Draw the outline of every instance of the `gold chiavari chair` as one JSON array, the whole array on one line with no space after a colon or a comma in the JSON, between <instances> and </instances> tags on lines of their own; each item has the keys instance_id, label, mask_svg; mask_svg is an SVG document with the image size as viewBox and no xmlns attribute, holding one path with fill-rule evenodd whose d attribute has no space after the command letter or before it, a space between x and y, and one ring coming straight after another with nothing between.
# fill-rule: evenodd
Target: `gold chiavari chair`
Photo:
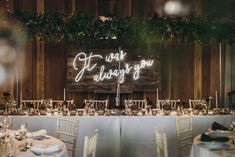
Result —
<instances>
[{"instance_id":1,"label":"gold chiavari chair","mask_svg":"<svg viewBox=\"0 0 235 157\"><path fill-rule=\"evenodd\" d=\"M147 100L145 99L143 100L127 100L123 101L125 102L125 108L127 109L131 109L129 108L133 105L136 105L139 110L146 109L147 105Z\"/></svg>"},{"instance_id":2,"label":"gold chiavari chair","mask_svg":"<svg viewBox=\"0 0 235 157\"><path fill-rule=\"evenodd\" d=\"M156 143L157 153L157 157L168 157L168 150L167 139L166 134L162 132L157 128L155 129Z\"/></svg>"},{"instance_id":3,"label":"gold chiavari chair","mask_svg":"<svg viewBox=\"0 0 235 157\"><path fill-rule=\"evenodd\" d=\"M189 108L191 108L191 109L198 105L202 103L202 100L193 100L189 99Z\"/></svg>"},{"instance_id":4,"label":"gold chiavari chair","mask_svg":"<svg viewBox=\"0 0 235 157\"><path fill-rule=\"evenodd\" d=\"M163 108L164 105L170 104L172 110L173 109L177 109L177 102L181 102L180 101L179 99L175 100L157 100L161 108Z\"/></svg>"},{"instance_id":5,"label":"gold chiavari chair","mask_svg":"<svg viewBox=\"0 0 235 157\"><path fill-rule=\"evenodd\" d=\"M85 99L85 102L86 108L97 109L98 109L98 108L100 104L104 104L106 110L108 106L108 100L89 100Z\"/></svg>"},{"instance_id":6,"label":"gold chiavari chair","mask_svg":"<svg viewBox=\"0 0 235 157\"><path fill-rule=\"evenodd\" d=\"M89 136L85 136L84 143L84 148L83 157L87 157L90 156L95 157L96 155L97 140L98 138L98 130L97 128L93 134Z\"/></svg>"},{"instance_id":7,"label":"gold chiavari chair","mask_svg":"<svg viewBox=\"0 0 235 157\"><path fill-rule=\"evenodd\" d=\"M33 108L36 109L38 109L39 106L44 103L44 102L43 98L42 100L21 100L21 108L23 107L27 107L27 104L33 104ZM58 107L58 106L63 104L64 100L50 100L49 103L55 104L56 107ZM66 107L72 104L73 104L73 100L66 100L67 104Z\"/></svg>"},{"instance_id":8,"label":"gold chiavari chair","mask_svg":"<svg viewBox=\"0 0 235 157\"><path fill-rule=\"evenodd\" d=\"M177 117L176 120L177 137L177 139L178 145L177 143L179 156L180 157L182 156L182 150L192 145L193 140L192 131L192 118L190 116L186 116L184 117Z\"/></svg>"},{"instance_id":9,"label":"gold chiavari chair","mask_svg":"<svg viewBox=\"0 0 235 157\"><path fill-rule=\"evenodd\" d=\"M72 157L75 157L76 151L76 147L78 132L79 123L78 121L61 118L58 118L57 121L57 130L58 138L68 145L70 145L70 147L67 147L67 150L72 152Z\"/></svg>"},{"instance_id":10,"label":"gold chiavari chair","mask_svg":"<svg viewBox=\"0 0 235 157\"><path fill-rule=\"evenodd\" d=\"M41 100L21 100L21 109L23 107L27 107L27 104L33 104L33 108L35 109L39 109L38 108L40 105L41 104L45 103L43 101L43 99Z\"/></svg>"},{"instance_id":11,"label":"gold chiavari chair","mask_svg":"<svg viewBox=\"0 0 235 157\"><path fill-rule=\"evenodd\" d=\"M63 100L51 100L52 105L54 109L59 109L57 108L62 107L63 102L65 101Z\"/></svg>"},{"instance_id":12,"label":"gold chiavari chair","mask_svg":"<svg viewBox=\"0 0 235 157\"><path fill-rule=\"evenodd\" d=\"M21 108L28 108L29 106L27 105L33 105L29 107L34 107L34 101L32 100L21 100Z\"/></svg>"}]
</instances>

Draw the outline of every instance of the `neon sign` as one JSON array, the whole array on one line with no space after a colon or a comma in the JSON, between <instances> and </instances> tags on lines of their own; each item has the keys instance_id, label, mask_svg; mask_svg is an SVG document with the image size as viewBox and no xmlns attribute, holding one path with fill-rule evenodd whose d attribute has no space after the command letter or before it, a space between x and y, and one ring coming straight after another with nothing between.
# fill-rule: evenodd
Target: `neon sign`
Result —
<instances>
[{"instance_id":1,"label":"neon sign","mask_svg":"<svg viewBox=\"0 0 235 157\"><path fill-rule=\"evenodd\" d=\"M128 64L124 62L124 61L127 55L124 51L120 51L120 53L111 53L107 55L104 56L97 54L94 55L93 53L87 54L83 52L78 53L75 57L73 61L73 66L74 70L78 71L78 72L75 77L75 82L79 82L82 78L85 73L87 72L91 72L96 66L97 68L97 63L93 63L92 61L93 59L98 60L103 60L107 63L118 62L123 62L124 63L124 67L116 69L107 69L106 65L101 65L98 73L93 76L93 80L97 82L100 82L105 80L109 80L115 78L117 78L120 83L124 83L126 75L131 74L134 80L138 80L140 76L140 71L153 65L154 60L149 59L147 60L144 59L135 64L131 65ZM82 63L82 68L78 67L79 63Z\"/></svg>"}]
</instances>

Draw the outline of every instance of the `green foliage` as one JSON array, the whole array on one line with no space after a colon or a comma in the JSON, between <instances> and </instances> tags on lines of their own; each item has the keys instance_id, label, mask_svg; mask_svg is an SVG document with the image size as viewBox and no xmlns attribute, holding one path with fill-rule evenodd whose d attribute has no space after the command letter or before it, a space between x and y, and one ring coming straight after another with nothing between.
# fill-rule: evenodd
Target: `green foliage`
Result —
<instances>
[{"instance_id":1,"label":"green foliage","mask_svg":"<svg viewBox=\"0 0 235 157\"><path fill-rule=\"evenodd\" d=\"M50 13L34 13L18 12L14 14L26 27L26 28L34 37L38 37L42 40L47 41L59 41L63 40L70 41L76 41L85 45L89 45L101 39L111 39L116 37L119 44L131 43L140 44L148 44L152 42L156 39L160 40L167 41L183 38L195 42L209 42L212 40L226 40L233 42L235 38L235 29L234 20L227 18L213 19L206 16L200 16L192 15L185 17L121 17L115 16L109 17L106 21L102 21L99 17L92 16L82 13L74 13L70 15Z\"/></svg>"}]
</instances>

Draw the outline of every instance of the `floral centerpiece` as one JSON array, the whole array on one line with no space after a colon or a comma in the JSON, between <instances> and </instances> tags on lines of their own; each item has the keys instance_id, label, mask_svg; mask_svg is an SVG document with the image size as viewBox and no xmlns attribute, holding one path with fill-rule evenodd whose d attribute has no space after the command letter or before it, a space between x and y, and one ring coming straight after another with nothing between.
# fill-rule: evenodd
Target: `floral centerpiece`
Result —
<instances>
[{"instance_id":1,"label":"floral centerpiece","mask_svg":"<svg viewBox=\"0 0 235 157\"><path fill-rule=\"evenodd\" d=\"M194 111L192 111L194 115L198 115L200 111L203 111L204 114L206 109L207 109L207 105L205 101L201 101L201 102L195 105L194 104L193 110Z\"/></svg>"},{"instance_id":2,"label":"floral centerpiece","mask_svg":"<svg viewBox=\"0 0 235 157\"><path fill-rule=\"evenodd\" d=\"M169 102L167 102L162 106L164 114L166 115L170 115L172 107L171 109L171 103Z\"/></svg>"},{"instance_id":3,"label":"floral centerpiece","mask_svg":"<svg viewBox=\"0 0 235 157\"><path fill-rule=\"evenodd\" d=\"M42 104L41 102L38 106L38 108L40 115L46 115L47 111L46 113L47 108L47 104L46 101L42 100Z\"/></svg>"},{"instance_id":4,"label":"floral centerpiece","mask_svg":"<svg viewBox=\"0 0 235 157\"><path fill-rule=\"evenodd\" d=\"M99 102L101 103L98 103L97 107L97 111L98 115L104 115L105 113L105 111L106 107L104 102Z\"/></svg>"},{"instance_id":5,"label":"floral centerpiece","mask_svg":"<svg viewBox=\"0 0 235 157\"><path fill-rule=\"evenodd\" d=\"M139 111L138 108L137 104L131 104L130 107L131 111L133 115L137 115Z\"/></svg>"}]
</instances>

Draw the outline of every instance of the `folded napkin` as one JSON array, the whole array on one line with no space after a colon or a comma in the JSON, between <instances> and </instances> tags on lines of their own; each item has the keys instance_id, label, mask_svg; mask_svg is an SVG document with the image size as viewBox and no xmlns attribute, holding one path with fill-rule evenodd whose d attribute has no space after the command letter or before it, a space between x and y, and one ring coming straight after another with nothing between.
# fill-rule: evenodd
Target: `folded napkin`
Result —
<instances>
[{"instance_id":1,"label":"folded napkin","mask_svg":"<svg viewBox=\"0 0 235 157\"><path fill-rule=\"evenodd\" d=\"M217 122L214 122L212 125L211 129L214 130L220 130L229 131L229 128L224 126Z\"/></svg>"},{"instance_id":2,"label":"folded napkin","mask_svg":"<svg viewBox=\"0 0 235 157\"><path fill-rule=\"evenodd\" d=\"M32 135L34 137L41 137L47 135L47 131L43 129L36 132L33 132Z\"/></svg>"},{"instance_id":3,"label":"folded napkin","mask_svg":"<svg viewBox=\"0 0 235 157\"><path fill-rule=\"evenodd\" d=\"M204 133L201 135L201 141L206 142L225 142L229 141L229 138L227 137L214 137L207 135Z\"/></svg>"},{"instance_id":4,"label":"folded napkin","mask_svg":"<svg viewBox=\"0 0 235 157\"><path fill-rule=\"evenodd\" d=\"M34 153L39 155L42 154L52 154L60 151L61 150L61 146L59 145L52 145L47 147L43 145L37 145L30 148L30 150Z\"/></svg>"}]
</instances>

